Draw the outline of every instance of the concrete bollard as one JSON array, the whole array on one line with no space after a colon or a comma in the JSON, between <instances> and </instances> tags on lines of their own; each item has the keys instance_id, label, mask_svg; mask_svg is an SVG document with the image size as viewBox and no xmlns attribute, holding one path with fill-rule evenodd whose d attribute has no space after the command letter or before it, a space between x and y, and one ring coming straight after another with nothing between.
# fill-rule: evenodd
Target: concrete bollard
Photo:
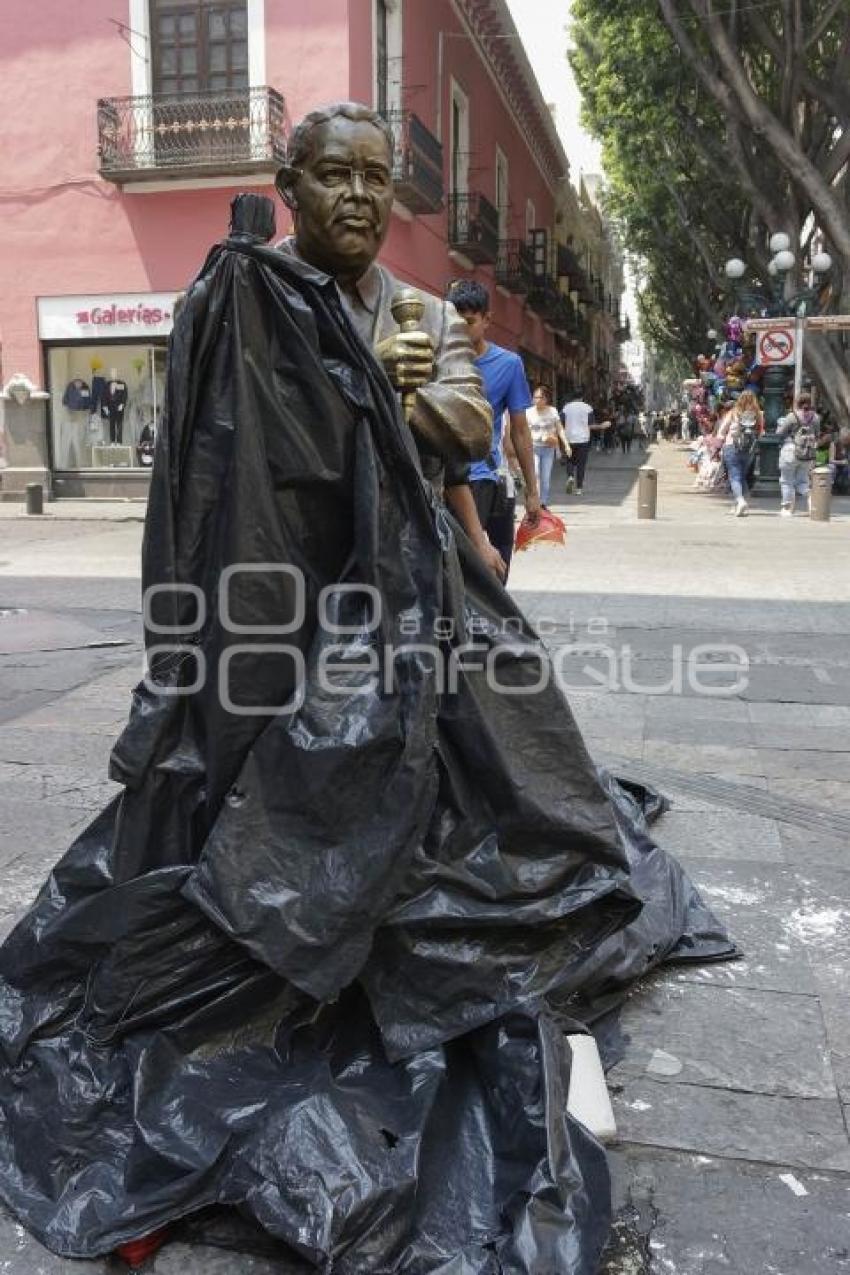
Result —
<instances>
[{"instance_id":1,"label":"concrete bollard","mask_svg":"<svg viewBox=\"0 0 850 1275\"><path fill-rule=\"evenodd\" d=\"M29 515L39 515L43 514L43 488L42 484L36 483L31 483L26 485L26 513Z\"/></svg>"},{"instance_id":2,"label":"concrete bollard","mask_svg":"<svg viewBox=\"0 0 850 1275\"><path fill-rule=\"evenodd\" d=\"M641 466L638 471L638 519L655 519L657 504L657 470L649 466Z\"/></svg>"},{"instance_id":3,"label":"concrete bollard","mask_svg":"<svg viewBox=\"0 0 850 1275\"><path fill-rule=\"evenodd\" d=\"M811 476L810 505L810 519L816 521L829 521L831 516L832 472L828 466L821 466L813 469Z\"/></svg>"}]
</instances>

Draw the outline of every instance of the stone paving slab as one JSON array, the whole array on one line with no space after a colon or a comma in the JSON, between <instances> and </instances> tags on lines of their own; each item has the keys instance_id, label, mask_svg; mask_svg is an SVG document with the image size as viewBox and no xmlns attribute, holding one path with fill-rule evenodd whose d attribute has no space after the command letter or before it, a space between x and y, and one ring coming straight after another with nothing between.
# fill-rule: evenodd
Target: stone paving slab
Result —
<instances>
[{"instance_id":1,"label":"stone paving slab","mask_svg":"<svg viewBox=\"0 0 850 1275\"><path fill-rule=\"evenodd\" d=\"M848 783L848 754L835 751L760 748L758 754L762 774L769 779L784 779L789 781L785 788L785 795L792 795L794 781L799 777L817 776L820 782L832 782L843 783L850 790Z\"/></svg>"},{"instance_id":2,"label":"stone paving slab","mask_svg":"<svg viewBox=\"0 0 850 1275\"><path fill-rule=\"evenodd\" d=\"M704 746L647 739L644 750L644 760L660 768L669 767L693 774L732 775L749 782L750 776L766 776L765 764L762 758L762 750L757 750L753 747L734 747L717 744L708 744Z\"/></svg>"},{"instance_id":3,"label":"stone paving slab","mask_svg":"<svg viewBox=\"0 0 850 1275\"><path fill-rule=\"evenodd\" d=\"M53 699L48 703L21 714L14 719L16 725L48 734L55 733L61 736L67 732L71 721L79 729L106 735L114 739L126 723L129 709L129 697L122 708L98 698L82 701L78 699L67 704L67 696L60 700Z\"/></svg>"},{"instance_id":4,"label":"stone paving slab","mask_svg":"<svg viewBox=\"0 0 850 1275\"><path fill-rule=\"evenodd\" d=\"M767 777L766 789L780 797L788 796L789 791L793 793L794 799L811 805L822 810L837 809L845 813L850 811L850 784L846 780L821 780L808 777L817 773L813 766L809 771L795 776L793 784L789 786L787 780L775 776Z\"/></svg>"},{"instance_id":5,"label":"stone paving slab","mask_svg":"<svg viewBox=\"0 0 850 1275\"><path fill-rule=\"evenodd\" d=\"M673 745L684 744L701 748L708 746L735 747L757 747L757 741L754 736L754 727L749 721L741 720L700 718L695 720L664 720L647 715L645 736L648 743L668 743Z\"/></svg>"},{"instance_id":6,"label":"stone paving slab","mask_svg":"<svg viewBox=\"0 0 850 1275\"><path fill-rule=\"evenodd\" d=\"M846 981L840 985L829 987L819 984L818 989L819 1002L828 1037L832 1069L840 1098L844 1104L850 1104L850 1000L847 993L847 985ZM850 1120L848 1120L848 1130L850 1133Z\"/></svg>"},{"instance_id":7,"label":"stone paving slab","mask_svg":"<svg viewBox=\"0 0 850 1275\"><path fill-rule=\"evenodd\" d=\"M55 803L23 801L19 796L5 796L0 800L0 866L25 854L51 853L58 857L66 848L77 832L81 831L91 820L91 810ZM3 879L0 875L0 907L3 902Z\"/></svg>"},{"instance_id":8,"label":"stone paving slab","mask_svg":"<svg viewBox=\"0 0 850 1275\"><path fill-rule=\"evenodd\" d=\"M7 928L11 928L31 904L61 855L54 852L39 849L36 853L28 853L6 863L2 869L2 893L0 913ZM72 838L68 837L69 845Z\"/></svg>"},{"instance_id":9,"label":"stone paving slab","mask_svg":"<svg viewBox=\"0 0 850 1275\"><path fill-rule=\"evenodd\" d=\"M802 903L801 887L793 871L776 865L688 857L682 861L705 899L742 949L744 956L742 961L701 966L681 966L673 975L680 980L720 983L732 987L747 987L768 991L808 994L818 992L812 967L812 950L805 934L792 927L790 919Z\"/></svg>"},{"instance_id":10,"label":"stone paving slab","mask_svg":"<svg viewBox=\"0 0 850 1275\"><path fill-rule=\"evenodd\" d=\"M656 827L657 838L665 849L678 856L685 856L778 863L784 860L778 825L775 821L733 810L723 810L706 803L703 818L695 821L692 810L670 809Z\"/></svg>"},{"instance_id":11,"label":"stone paving slab","mask_svg":"<svg viewBox=\"0 0 850 1275\"><path fill-rule=\"evenodd\" d=\"M615 1210L619 1213L610 1258L599 1275L846 1275L850 1251L850 1180L843 1176L784 1166L767 1167L735 1161L634 1147L611 1151Z\"/></svg>"},{"instance_id":12,"label":"stone paving slab","mask_svg":"<svg viewBox=\"0 0 850 1275\"><path fill-rule=\"evenodd\" d=\"M629 999L619 1021L628 1041L625 1058L610 1071L608 1078L618 1083L649 1078L662 1085L700 1085L779 1096L834 1099L837 1093L829 1057L825 1028L816 996L766 992L745 987L703 986L666 981L653 984L644 994Z\"/></svg>"},{"instance_id":13,"label":"stone paving slab","mask_svg":"<svg viewBox=\"0 0 850 1275\"><path fill-rule=\"evenodd\" d=\"M40 801L96 811L109 802L120 790L119 786L111 781L104 772L94 773L88 765L67 765L47 762L42 765L0 762L0 802L5 798L34 802Z\"/></svg>"},{"instance_id":14,"label":"stone paving slab","mask_svg":"<svg viewBox=\"0 0 850 1275\"><path fill-rule=\"evenodd\" d=\"M774 727L782 731L788 728L790 719L802 730L808 730L845 731L845 746L850 748L850 708L840 705L820 704L816 705L795 703L791 706L786 702L760 702L748 701L746 707L749 717L753 724Z\"/></svg>"},{"instance_id":15,"label":"stone paving slab","mask_svg":"<svg viewBox=\"0 0 850 1275\"><path fill-rule=\"evenodd\" d=\"M67 765L105 775L112 746L112 740L104 733L83 733L72 730L56 730L50 736L50 750L56 756L61 757ZM4 726L0 734L0 762L11 764L31 764L37 766L49 766L50 762L46 756L46 741L43 729L21 728L17 721ZM67 717L73 719L72 710Z\"/></svg>"},{"instance_id":16,"label":"stone paving slab","mask_svg":"<svg viewBox=\"0 0 850 1275\"><path fill-rule=\"evenodd\" d=\"M794 709L788 707L788 720L784 728L774 724L752 724L752 740L756 747L798 753L818 753L825 752L850 753L850 726L831 726L826 723L818 724L805 723L798 725L793 721Z\"/></svg>"},{"instance_id":17,"label":"stone paving slab","mask_svg":"<svg viewBox=\"0 0 850 1275\"><path fill-rule=\"evenodd\" d=\"M835 868L846 872L850 871L850 838L843 836L828 836L824 833L816 830L802 828L788 823L778 823L778 830L784 859L788 863L801 866L826 866Z\"/></svg>"},{"instance_id":18,"label":"stone paving slab","mask_svg":"<svg viewBox=\"0 0 850 1275\"><path fill-rule=\"evenodd\" d=\"M751 704L741 699L726 697L687 698L670 695L646 697L645 702L647 726L660 725L674 727L680 724L691 725L696 730L702 721L746 723L751 721Z\"/></svg>"},{"instance_id":19,"label":"stone paving slab","mask_svg":"<svg viewBox=\"0 0 850 1275\"><path fill-rule=\"evenodd\" d=\"M850 1172L850 1150L839 1101L814 1098L782 1097L685 1084L672 1085L646 1079L629 1079L622 1094L613 1093L613 1104L619 1137L624 1142L669 1148L728 1158L818 1169Z\"/></svg>"}]
</instances>

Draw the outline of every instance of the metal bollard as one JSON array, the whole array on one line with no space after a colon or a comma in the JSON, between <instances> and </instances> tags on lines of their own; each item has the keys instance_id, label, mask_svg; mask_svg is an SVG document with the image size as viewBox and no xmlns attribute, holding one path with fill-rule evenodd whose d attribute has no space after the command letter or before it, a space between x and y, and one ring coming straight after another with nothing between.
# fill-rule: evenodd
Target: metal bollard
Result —
<instances>
[{"instance_id":1,"label":"metal bollard","mask_svg":"<svg viewBox=\"0 0 850 1275\"><path fill-rule=\"evenodd\" d=\"M657 470L649 466L641 466L638 471L638 519L655 519L657 504Z\"/></svg>"},{"instance_id":2,"label":"metal bollard","mask_svg":"<svg viewBox=\"0 0 850 1275\"><path fill-rule=\"evenodd\" d=\"M26 512L29 516L33 514L38 515L43 514L43 488L42 484L36 483L31 483L26 485Z\"/></svg>"},{"instance_id":3,"label":"metal bollard","mask_svg":"<svg viewBox=\"0 0 850 1275\"><path fill-rule=\"evenodd\" d=\"M810 519L816 521L829 521L831 516L832 472L828 466L821 466L813 469L811 476L810 505Z\"/></svg>"}]
</instances>

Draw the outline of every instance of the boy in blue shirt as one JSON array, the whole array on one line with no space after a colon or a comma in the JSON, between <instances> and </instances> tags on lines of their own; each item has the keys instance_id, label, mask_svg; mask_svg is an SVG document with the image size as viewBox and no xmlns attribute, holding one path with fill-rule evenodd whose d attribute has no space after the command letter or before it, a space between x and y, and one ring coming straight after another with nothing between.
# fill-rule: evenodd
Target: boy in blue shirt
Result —
<instances>
[{"instance_id":1,"label":"boy in blue shirt","mask_svg":"<svg viewBox=\"0 0 850 1275\"><path fill-rule=\"evenodd\" d=\"M461 280L452 285L447 298L466 321L475 356L475 366L482 378L484 392L493 412L493 445L489 457L465 467L465 472L448 471L446 477L446 498L448 505L467 529L477 521L483 530L477 546L489 564L503 580L507 578L514 541L514 499L508 496L500 470L503 466L503 415L508 411L511 442L524 478L526 513L533 522L539 517L540 506L533 457L533 445L525 411L533 402L521 360L517 354L485 340L490 321L490 298L486 287L472 280ZM496 551L495 555L487 552L487 541Z\"/></svg>"}]
</instances>

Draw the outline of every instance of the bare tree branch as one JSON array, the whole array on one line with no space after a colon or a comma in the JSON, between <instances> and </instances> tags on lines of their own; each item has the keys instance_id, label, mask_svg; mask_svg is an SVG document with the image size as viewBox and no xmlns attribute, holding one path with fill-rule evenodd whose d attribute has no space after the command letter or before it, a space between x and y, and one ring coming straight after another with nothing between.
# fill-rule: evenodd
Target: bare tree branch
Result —
<instances>
[{"instance_id":1,"label":"bare tree branch","mask_svg":"<svg viewBox=\"0 0 850 1275\"><path fill-rule=\"evenodd\" d=\"M704 0L690 0L690 5L709 36L724 77L716 81L703 70L706 80L718 103L726 109L729 98L735 101L737 114L743 113L752 130L765 140L794 182L809 193L812 208L837 249L846 261L850 261L850 227L847 223L842 202L822 175L765 103L754 90L735 48L730 44L725 28ZM689 59L694 58L694 70L700 64L696 50L683 28L673 0L659 0L662 12L679 46Z\"/></svg>"},{"instance_id":2,"label":"bare tree branch","mask_svg":"<svg viewBox=\"0 0 850 1275\"><path fill-rule=\"evenodd\" d=\"M850 128L847 128L831 152L823 170L825 179L831 183L837 178L842 169L850 160Z\"/></svg>"},{"instance_id":3,"label":"bare tree branch","mask_svg":"<svg viewBox=\"0 0 850 1275\"><path fill-rule=\"evenodd\" d=\"M812 76L803 64L799 71L800 85L810 96L821 103L842 122L850 116L850 104L845 97L837 96L838 86L829 84ZM748 24L753 34L769 53L784 73L786 64L786 51L782 42L771 29L761 13L754 9L748 16Z\"/></svg>"}]
</instances>

